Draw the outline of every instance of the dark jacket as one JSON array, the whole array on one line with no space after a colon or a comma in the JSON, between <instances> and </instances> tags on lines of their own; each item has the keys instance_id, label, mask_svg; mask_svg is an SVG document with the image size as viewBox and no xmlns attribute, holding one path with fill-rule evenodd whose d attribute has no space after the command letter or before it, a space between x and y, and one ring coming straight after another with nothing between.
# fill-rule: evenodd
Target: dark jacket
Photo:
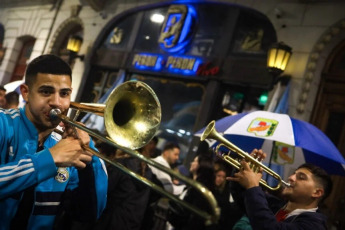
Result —
<instances>
[{"instance_id":1,"label":"dark jacket","mask_svg":"<svg viewBox=\"0 0 345 230\"><path fill-rule=\"evenodd\" d=\"M319 212L305 212L298 215L289 217L282 222L277 221L274 214L268 204L265 193L262 191L261 187L255 187L245 191L245 205L248 216L253 229L256 230L297 230L301 229L306 230L323 230L327 229L326 222L326 216L325 216Z\"/></svg>"},{"instance_id":2,"label":"dark jacket","mask_svg":"<svg viewBox=\"0 0 345 230\"><path fill-rule=\"evenodd\" d=\"M92 229L96 230L100 229L105 230L110 230L114 229L119 230L139 230L141 227L145 212L150 192L150 188L141 182L125 173L113 165L109 165L107 166L109 178L108 200L107 205L100 219ZM139 174L141 173L140 162L137 158L125 158L125 159L116 160L126 167ZM147 166L144 176L150 180L151 172Z\"/></svg>"}]
</instances>

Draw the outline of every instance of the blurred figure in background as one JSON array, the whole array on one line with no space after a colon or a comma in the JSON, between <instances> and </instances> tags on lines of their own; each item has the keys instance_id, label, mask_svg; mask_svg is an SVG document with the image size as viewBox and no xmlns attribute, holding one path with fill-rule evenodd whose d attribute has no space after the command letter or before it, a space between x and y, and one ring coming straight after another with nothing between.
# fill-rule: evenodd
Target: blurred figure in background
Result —
<instances>
[{"instance_id":1,"label":"blurred figure in background","mask_svg":"<svg viewBox=\"0 0 345 230\"><path fill-rule=\"evenodd\" d=\"M4 107L6 104L6 97L5 99L6 92L6 88L5 90L4 86L0 85L0 108L4 108Z\"/></svg>"},{"instance_id":2,"label":"blurred figure in background","mask_svg":"<svg viewBox=\"0 0 345 230\"><path fill-rule=\"evenodd\" d=\"M150 158L154 158L160 155L159 152L160 151L156 148L158 143L158 139L156 136L152 138L146 145L139 149L139 152L145 156Z\"/></svg>"},{"instance_id":3,"label":"blurred figure in background","mask_svg":"<svg viewBox=\"0 0 345 230\"><path fill-rule=\"evenodd\" d=\"M212 154L209 150L207 152L196 156L191 164L190 169L190 176L196 181L203 185L213 193L215 186L215 180L214 167ZM179 206L178 204L171 202L171 208L173 212L170 216L170 220L175 230L186 230L190 229L197 230L216 229L216 225L205 226L205 220L193 213ZM200 209L210 213L210 208L207 201L198 191L193 188L189 188L180 196L184 201Z\"/></svg>"},{"instance_id":4,"label":"blurred figure in background","mask_svg":"<svg viewBox=\"0 0 345 230\"><path fill-rule=\"evenodd\" d=\"M227 230L232 228L238 220L242 217L244 213L243 202L242 198L239 198L239 193L243 190L240 188L235 188L233 184L225 179L230 174L232 167L230 167L222 161L217 161L216 165L218 166L215 170L215 188L214 195L221 210L221 214L217 228L219 230Z\"/></svg>"},{"instance_id":5,"label":"blurred figure in background","mask_svg":"<svg viewBox=\"0 0 345 230\"><path fill-rule=\"evenodd\" d=\"M166 167L171 169L171 166L175 164L178 161L180 153L180 149L178 145L174 143L167 143L164 148L161 155L155 158L153 158L153 160L165 166ZM163 185L164 189L169 192L175 195L180 195L184 189L185 185L176 185L174 184L170 175L156 168L152 167L150 167L152 171L152 172Z\"/></svg>"},{"instance_id":6,"label":"blurred figure in background","mask_svg":"<svg viewBox=\"0 0 345 230\"><path fill-rule=\"evenodd\" d=\"M15 91L14 91L7 93L5 96L6 100L6 104L5 108L8 109L14 109L18 108L19 104L19 94Z\"/></svg>"},{"instance_id":7,"label":"blurred figure in background","mask_svg":"<svg viewBox=\"0 0 345 230\"><path fill-rule=\"evenodd\" d=\"M139 230L141 226L144 215L144 213L147 203L149 188L143 184L122 171L112 164L107 163L108 179L108 198L106 207L100 219L92 230L105 230L109 229L126 230ZM105 143L99 143L97 147L101 153L106 155L110 159L119 163L145 177L145 172L142 173L139 160L136 159L125 154L119 154L120 150L116 150L116 148Z\"/></svg>"}]
</instances>

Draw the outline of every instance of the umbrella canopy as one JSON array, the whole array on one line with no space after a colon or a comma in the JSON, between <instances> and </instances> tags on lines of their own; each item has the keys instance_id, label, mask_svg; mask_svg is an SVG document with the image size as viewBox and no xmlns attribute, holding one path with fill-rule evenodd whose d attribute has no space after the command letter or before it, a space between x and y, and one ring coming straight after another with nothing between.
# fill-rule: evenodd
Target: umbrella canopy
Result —
<instances>
[{"instance_id":1,"label":"umbrella canopy","mask_svg":"<svg viewBox=\"0 0 345 230\"><path fill-rule=\"evenodd\" d=\"M6 93L8 93L14 91L18 93L19 95L19 103L18 107L23 107L25 104L25 102L21 94L20 87L20 85L24 83L24 80L19 80L15 81L5 84L4 87L6 89Z\"/></svg>"},{"instance_id":2,"label":"umbrella canopy","mask_svg":"<svg viewBox=\"0 0 345 230\"><path fill-rule=\"evenodd\" d=\"M263 162L283 177L287 178L298 166L305 162L312 163L321 167L331 174L340 175L345 176L345 160L337 148L333 143L322 131L311 124L291 117L287 115L264 111L257 111L249 113L242 113L235 115L226 117L216 121L215 128L221 134L228 140L235 145L246 152L250 152L255 148L264 150L268 155ZM200 136L205 129L203 129L194 134ZM215 140L212 144L214 146L217 144Z\"/></svg>"},{"instance_id":3,"label":"umbrella canopy","mask_svg":"<svg viewBox=\"0 0 345 230\"><path fill-rule=\"evenodd\" d=\"M19 87L20 85L24 83L24 80L17 80L19 81L15 81L5 84L4 87L6 89L7 93L10 92L15 91L20 94L21 93Z\"/></svg>"}]
</instances>

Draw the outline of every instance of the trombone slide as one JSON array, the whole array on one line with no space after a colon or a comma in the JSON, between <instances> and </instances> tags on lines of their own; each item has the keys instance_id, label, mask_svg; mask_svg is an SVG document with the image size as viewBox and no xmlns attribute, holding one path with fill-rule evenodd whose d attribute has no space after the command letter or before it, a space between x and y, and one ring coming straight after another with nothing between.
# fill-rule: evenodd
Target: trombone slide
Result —
<instances>
[{"instance_id":1,"label":"trombone slide","mask_svg":"<svg viewBox=\"0 0 345 230\"><path fill-rule=\"evenodd\" d=\"M198 209L186 202L181 200L176 196L166 191L162 188L144 177L130 170L114 160L107 157L92 149L87 146L82 146L88 151L133 177L173 201L179 204L188 210L204 218L206 225L218 222L220 211L217 202L212 193L206 187L199 183L182 175L179 173L156 162L149 158L147 158L135 150L146 144L155 134L161 119L161 107L158 98L151 88L143 82L135 81L128 81L115 88L108 98L105 105L101 104L92 104L71 102L71 108L77 110L77 113L81 111L86 112L90 112L104 117L105 127L109 136L104 137L64 115L57 109L52 109L50 112L51 119L58 119L76 128L83 130L93 137L112 146L125 152L131 156L136 158L170 175L179 179L195 189L206 199L212 210L211 213Z\"/></svg>"}]
</instances>

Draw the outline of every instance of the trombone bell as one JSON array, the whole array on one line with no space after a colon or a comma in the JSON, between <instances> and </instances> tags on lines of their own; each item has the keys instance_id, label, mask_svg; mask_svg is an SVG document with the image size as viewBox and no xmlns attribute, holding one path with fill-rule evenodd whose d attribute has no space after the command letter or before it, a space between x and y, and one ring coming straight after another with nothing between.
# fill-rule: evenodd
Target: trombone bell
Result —
<instances>
[{"instance_id":1,"label":"trombone bell","mask_svg":"<svg viewBox=\"0 0 345 230\"><path fill-rule=\"evenodd\" d=\"M161 120L161 105L155 93L146 83L139 81L128 81L116 87L109 96L105 104L81 103L71 102L71 108L84 112L90 112L104 117L104 124L110 138L119 145L131 149L137 149L143 146L152 139L159 127Z\"/></svg>"},{"instance_id":2,"label":"trombone bell","mask_svg":"<svg viewBox=\"0 0 345 230\"><path fill-rule=\"evenodd\" d=\"M108 134L114 142L118 143L122 146L132 149L137 149L143 146L154 137L161 121L161 105L154 91L145 83L138 81L129 81L124 83L113 90L107 101L104 113L105 126Z\"/></svg>"}]
</instances>

